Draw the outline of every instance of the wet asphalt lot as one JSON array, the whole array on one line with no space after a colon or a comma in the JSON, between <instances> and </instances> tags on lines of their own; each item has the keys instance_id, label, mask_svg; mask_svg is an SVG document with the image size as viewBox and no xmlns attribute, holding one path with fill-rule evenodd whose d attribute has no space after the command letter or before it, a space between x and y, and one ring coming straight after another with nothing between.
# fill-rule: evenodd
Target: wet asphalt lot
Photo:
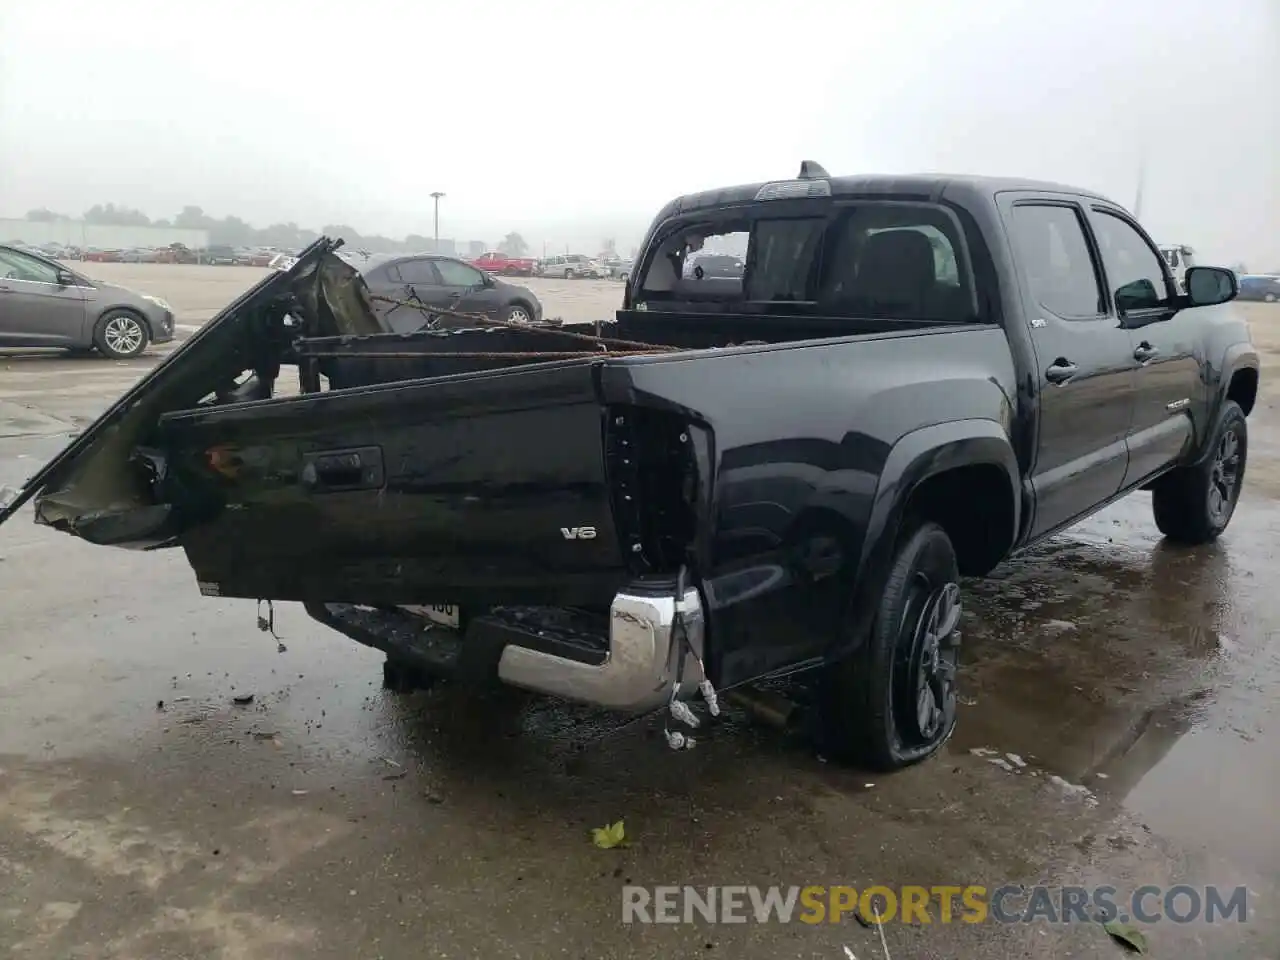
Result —
<instances>
[{"instance_id":1,"label":"wet asphalt lot","mask_svg":"<svg viewBox=\"0 0 1280 960\"><path fill-rule=\"evenodd\" d=\"M690 754L669 754L653 721L620 726L615 718L507 692L479 702L447 687L403 697L380 690L379 656L317 626L291 604L276 610L284 651L256 628L253 604L200 598L180 552L141 554L96 548L34 526L27 512L0 529L0 948L16 958L122 958L730 957L771 958L919 957L1120 957L1123 951L1094 924L947 925L887 924L884 937L859 925L622 925L622 884L985 884L1248 885L1248 923L1147 924L1152 957L1272 958L1279 953L1280 826L1276 814L1280 604L1272 571L1280 510L1280 427L1271 386L1253 415L1246 493L1228 534L1211 549L1175 550L1159 542L1145 495L1137 495L967 588L963 708L956 736L937 759L886 778L824 763L803 740L750 724L733 710ZM28 356L0 357L0 484L16 485L168 349L130 363ZM172 300L183 324L194 328L256 272L106 265L100 271ZM538 284L549 313L584 319L617 301L613 284ZM1280 308L1250 307L1255 339L1268 354L1280 350ZM622 818L633 843L620 851L593 848L589 829Z\"/></svg>"}]
</instances>

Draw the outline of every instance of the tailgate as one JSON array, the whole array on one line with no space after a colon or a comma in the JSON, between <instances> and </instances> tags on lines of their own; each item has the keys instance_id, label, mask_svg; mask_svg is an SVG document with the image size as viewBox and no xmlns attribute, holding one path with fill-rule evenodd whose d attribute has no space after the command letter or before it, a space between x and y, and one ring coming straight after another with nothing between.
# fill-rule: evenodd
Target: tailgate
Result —
<instances>
[{"instance_id":1,"label":"tailgate","mask_svg":"<svg viewBox=\"0 0 1280 960\"><path fill-rule=\"evenodd\" d=\"M160 424L168 469L164 497L187 521L179 539L206 595L382 604L433 603L467 606L518 603L585 605L608 602L627 574L612 521L603 447L603 409L598 399L595 364L568 362L166 414Z\"/></svg>"}]
</instances>

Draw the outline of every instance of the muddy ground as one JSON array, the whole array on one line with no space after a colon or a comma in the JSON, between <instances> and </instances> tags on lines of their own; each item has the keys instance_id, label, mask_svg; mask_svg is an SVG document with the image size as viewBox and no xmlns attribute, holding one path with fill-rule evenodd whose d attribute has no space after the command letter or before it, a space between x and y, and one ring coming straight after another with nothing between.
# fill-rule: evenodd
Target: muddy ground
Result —
<instances>
[{"instance_id":1,"label":"muddy ground","mask_svg":"<svg viewBox=\"0 0 1280 960\"><path fill-rule=\"evenodd\" d=\"M690 754L667 753L651 720L622 726L612 717L512 694L477 702L445 688L403 697L379 689L379 656L315 625L291 604L276 611L285 653L256 628L253 604L200 598L181 554L105 551L32 525L28 512L0 529L0 941L6 955L34 958L551 958L664 957L801 958L907 958L1118 957L1123 953L1096 925L889 924L880 935L859 925L624 926L620 921L623 884L1111 884L1125 891L1143 884L1248 885L1247 923L1148 924L1153 957L1275 958L1280 950L1280 830L1276 821L1280 606L1272 570L1280 521L1277 392L1268 387L1254 414L1247 491L1229 531L1215 547L1179 551L1158 541L1146 495L1137 495L967 588L964 704L957 734L939 758L888 778L826 764L803 739L749 725L734 711ZM0 358L0 484L16 485L163 352L129 363L15 355ZM171 299L185 325L195 327L254 271L104 265L115 278ZM609 309L618 293L610 284L539 283L549 313ZM1280 350L1280 308L1247 307L1267 366ZM593 848L589 828L623 818L633 844L619 851Z\"/></svg>"}]
</instances>

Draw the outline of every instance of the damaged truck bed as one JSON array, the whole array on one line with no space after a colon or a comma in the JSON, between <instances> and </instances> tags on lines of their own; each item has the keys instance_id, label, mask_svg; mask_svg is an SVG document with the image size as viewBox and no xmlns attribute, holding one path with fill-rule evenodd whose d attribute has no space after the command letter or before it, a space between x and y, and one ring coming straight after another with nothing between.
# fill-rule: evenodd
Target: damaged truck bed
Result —
<instances>
[{"instance_id":1,"label":"damaged truck bed","mask_svg":"<svg viewBox=\"0 0 1280 960\"><path fill-rule=\"evenodd\" d=\"M1153 490L1160 529L1185 541L1212 539L1227 525L1243 473L1245 418L1257 387L1257 361L1242 323L1223 305L1235 295L1234 274L1202 267L1182 294L1164 268L1138 284L1107 260L1104 230L1131 230L1130 243L1151 244L1130 216L1101 197L1060 187L965 178L833 178L808 163L798 179L681 197L655 218L616 318L579 331L493 324L392 334L379 319L361 275L323 238L242 296L154 369L24 487L0 521L34 498L35 520L97 544L140 549L181 547L204 595L301 602L315 619L388 654L388 679L400 685L446 675L491 680L632 713L665 707L687 722L687 701L779 673L815 668L821 732L829 752L890 769L922 759L944 742L955 722L960 574L985 572L1006 556L1141 486ZM1046 279L1040 230L1065 208L1085 250L1102 251L1086 272ZM742 277L703 277L691 253L745 244ZM1049 299L1097 295L1097 321L1059 320ZM1151 381L1145 372L1162 336L1186 348ZM1235 459L1214 456L1235 436ZM280 391L296 375L299 393Z\"/></svg>"}]
</instances>

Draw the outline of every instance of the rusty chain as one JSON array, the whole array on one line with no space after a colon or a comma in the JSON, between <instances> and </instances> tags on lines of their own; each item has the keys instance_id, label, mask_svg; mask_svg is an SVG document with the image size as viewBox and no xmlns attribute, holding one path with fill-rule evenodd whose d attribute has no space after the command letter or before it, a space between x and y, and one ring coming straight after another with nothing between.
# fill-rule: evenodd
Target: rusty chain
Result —
<instances>
[{"instance_id":1,"label":"rusty chain","mask_svg":"<svg viewBox=\"0 0 1280 960\"><path fill-rule=\"evenodd\" d=\"M586 352L578 353L565 352L542 354L535 352L517 353L473 354L451 353L442 355L474 358L490 356L522 357L526 358L542 356L587 356L610 352L610 346L625 348L626 353L654 354L678 352L681 348L616 338L604 337L565 330L561 327L544 327L491 318L482 314L469 313L438 307L415 301L370 294L370 300L416 309L425 314L455 318L479 325L486 325L528 332L548 333L593 344L599 348L599 353ZM620 355L624 351L617 351L611 355ZM415 354L420 357L429 354Z\"/></svg>"}]
</instances>

